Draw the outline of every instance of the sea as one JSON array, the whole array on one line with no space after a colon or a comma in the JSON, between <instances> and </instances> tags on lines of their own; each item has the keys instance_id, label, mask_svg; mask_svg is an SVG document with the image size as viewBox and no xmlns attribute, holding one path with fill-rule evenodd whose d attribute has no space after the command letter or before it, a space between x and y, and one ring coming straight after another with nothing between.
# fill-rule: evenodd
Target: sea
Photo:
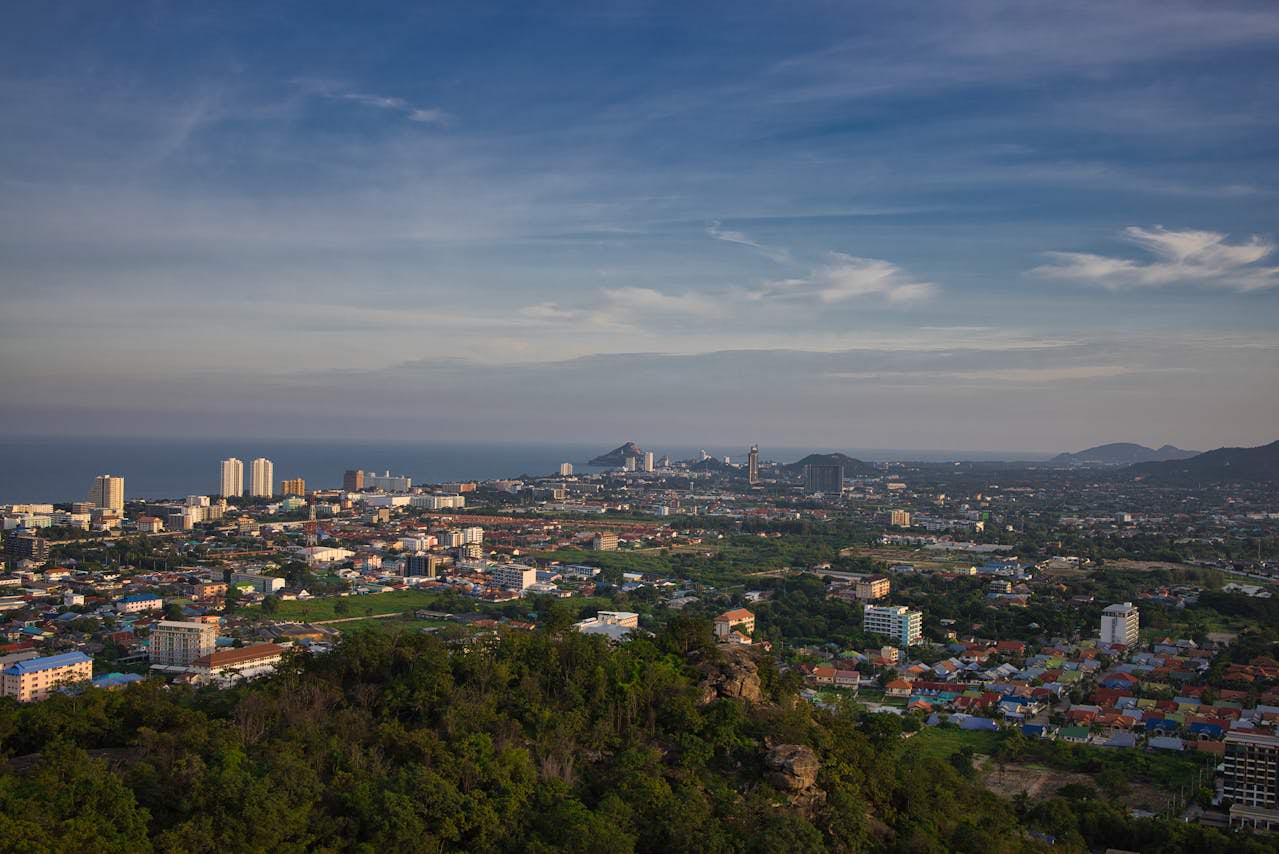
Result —
<instances>
[{"instance_id":1,"label":"sea","mask_svg":"<svg viewBox=\"0 0 1279 854\"><path fill-rule=\"evenodd\" d=\"M219 461L231 456L244 460L246 480L251 459L262 457L272 460L277 490L282 479L302 477L309 489L340 487L344 470L357 469L411 476L415 485L558 473L560 463L571 462L578 473L597 471L586 462L621 445L623 441L583 443L481 443L368 440L67 437L0 437L0 504L20 502L64 502L84 500L94 477L100 474L124 475L126 498L177 498L193 494L215 494L219 488ZM813 451L839 450L867 461L904 460L922 461L1028 459L1040 455L882 449L761 447L761 459L790 463ZM637 441L643 448L674 460L693 459L703 447L648 445ZM704 447L709 454L744 462L747 447Z\"/></svg>"}]
</instances>

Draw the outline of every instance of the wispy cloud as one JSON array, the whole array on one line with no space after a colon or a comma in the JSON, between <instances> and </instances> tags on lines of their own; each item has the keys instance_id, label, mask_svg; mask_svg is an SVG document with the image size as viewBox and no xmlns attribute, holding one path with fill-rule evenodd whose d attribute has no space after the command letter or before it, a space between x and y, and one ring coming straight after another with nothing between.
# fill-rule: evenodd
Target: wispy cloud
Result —
<instances>
[{"instance_id":1,"label":"wispy cloud","mask_svg":"<svg viewBox=\"0 0 1279 854\"><path fill-rule=\"evenodd\" d=\"M1240 243L1228 243L1226 234L1199 230L1171 231L1159 225L1151 229L1132 227L1123 230L1124 237L1154 256L1154 260L1143 262L1088 253L1062 252L1047 253L1053 262L1033 269L1032 273L1044 277L1095 284L1112 290L1167 287L1179 285L1233 290L1243 292L1262 290L1279 285L1279 267L1258 264L1275 253L1275 243L1254 235Z\"/></svg>"},{"instance_id":2,"label":"wispy cloud","mask_svg":"<svg viewBox=\"0 0 1279 854\"><path fill-rule=\"evenodd\" d=\"M349 102L378 110L391 111L401 114L410 121L445 126L454 122L455 117L440 108L418 106L400 97L353 90L331 81L300 79L293 82L305 92L332 100Z\"/></svg>"},{"instance_id":3,"label":"wispy cloud","mask_svg":"<svg viewBox=\"0 0 1279 854\"><path fill-rule=\"evenodd\" d=\"M809 299L828 304L868 298L879 298L892 303L910 303L929 299L936 293L936 286L931 283L917 280L897 265L885 260L853 256L849 254L834 252L830 254L830 262L815 269L807 277L771 282L748 294L750 299Z\"/></svg>"},{"instance_id":4,"label":"wispy cloud","mask_svg":"<svg viewBox=\"0 0 1279 854\"><path fill-rule=\"evenodd\" d=\"M766 245L750 238L742 232L723 228L719 221L711 221L706 230L708 235L716 240L751 247L765 257L778 263L789 263L793 260L789 251L784 248Z\"/></svg>"}]
</instances>

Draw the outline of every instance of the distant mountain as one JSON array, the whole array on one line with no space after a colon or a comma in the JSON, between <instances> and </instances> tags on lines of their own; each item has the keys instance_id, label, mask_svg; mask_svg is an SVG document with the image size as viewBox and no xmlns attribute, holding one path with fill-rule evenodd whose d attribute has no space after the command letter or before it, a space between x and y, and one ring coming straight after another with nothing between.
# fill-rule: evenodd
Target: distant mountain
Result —
<instances>
[{"instance_id":1,"label":"distant mountain","mask_svg":"<svg viewBox=\"0 0 1279 854\"><path fill-rule=\"evenodd\" d=\"M733 468L731 465L727 464L720 458L712 456L689 465L689 469L693 471L706 472L720 472L729 470Z\"/></svg>"},{"instance_id":2,"label":"distant mountain","mask_svg":"<svg viewBox=\"0 0 1279 854\"><path fill-rule=\"evenodd\" d=\"M588 464L592 466L621 466L625 464L626 459L632 457L642 461L645 451L632 442L628 442L607 453L591 459Z\"/></svg>"},{"instance_id":3,"label":"distant mountain","mask_svg":"<svg viewBox=\"0 0 1279 854\"><path fill-rule=\"evenodd\" d=\"M844 466L844 477L879 474L879 470L874 466L861 460L837 452L824 454L818 453L810 454L802 459L783 467L785 471L793 475L802 475L805 467L809 465L831 465L838 464Z\"/></svg>"},{"instance_id":4,"label":"distant mountain","mask_svg":"<svg viewBox=\"0 0 1279 854\"><path fill-rule=\"evenodd\" d=\"M1113 443L1094 447L1075 453L1062 453L1051 459L1051 463L1059 465L1129 465L1138 463L1172 461L1191 458L1201 452L1180 449L1170 445L1165 445L1156 449L1133 443Z\"/></svg>"},{"instance_id":5,"label":"distant mountain","mask_svg":"<svg viewBox=\"0 0 1279 854\"><path fill-rule=\"evenodd\" d=\"M1279 481L1279 440L1263 446L1246 448L1220 448L1183 460L1143 463L1131 466L1124 471L1149 481L1194 483L1240 481Z\"/></svg>"}]
</instances>

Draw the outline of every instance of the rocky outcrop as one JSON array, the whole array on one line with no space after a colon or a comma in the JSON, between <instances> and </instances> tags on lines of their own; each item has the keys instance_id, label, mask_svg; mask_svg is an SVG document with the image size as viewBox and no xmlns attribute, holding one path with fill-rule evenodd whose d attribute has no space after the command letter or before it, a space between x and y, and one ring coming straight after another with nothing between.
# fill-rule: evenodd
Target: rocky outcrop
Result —
<instances>
[{"instance_id":1,"label":"rocky outcrop","mask_svg":"<svg viewBox=\"0 0 1279 854\"><path fill-rule=\"evenodd\" d=\"M707 677L703 683L703 705L719 698L742 699L754 703L762 702L764 698L756 661L747 648L724 647L719 660L702 665Z\"/></svg>"},{"instance_id":2,"label":"rocky outcrop","mask_svg":"<svg viewBox=\"0 0 1279 854\"><path fill-rule=\"evenodd\" d=\"M787 794L790 805L805 815L810 817L823 806L826 800L826 793L816 783L820 767L820 760L812 749L804 745L784 744L773 747L766 755L764 761L767 781L774 787Z\"/></svg>"},{"instance_id":3,"label":"rocky outcrop","mask_svg":"<svg viewBox=\"0 0 1279 854\"><path fill-rule=\"evenodd\" d=\"M600 455L590 460L588 465L595 466L623 466L628 458L643 459L645 452L633 442L627 442L621 446L605 454Z\"/></svg>"},{"instance_id":4,"label":"rocky outcrop","mask_svg":"<svg viewBox=\"0 0 1279 854\"><path fill-rule=\"evenodd\" d=\"M791 793L802 792L815 786L820 767L820 763L814 751L805 745L783 744L772 748L765 757L764 763L767 770L767 778L770 784L779 789Z\"/></svg>"}]
</instances>

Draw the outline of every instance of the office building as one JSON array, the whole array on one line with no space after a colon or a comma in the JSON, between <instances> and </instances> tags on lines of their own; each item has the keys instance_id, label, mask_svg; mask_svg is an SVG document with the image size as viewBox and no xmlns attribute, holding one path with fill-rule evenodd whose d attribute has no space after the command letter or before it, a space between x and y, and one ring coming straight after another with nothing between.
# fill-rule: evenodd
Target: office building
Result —
<instances>
[{"instance_id":1,"label":"office building","mask_svg":"<svg viewBox=\"0 0 1279 854\"><path fill-rule=\"evenodd\" d=\"M306 493L305 482L303 478L283 479L281 493L284 496L305 496Z\"/></svg>"},{"instance_id":2,"label":"office building","mask_svg":"<svg viewBox=\"0 0 1279 854\"><path fill-rule=\"evenodd\" d=\"M618 534L611 532L600 532L595 535L592 542L592 549L598 551L610 551L617 550L619 542Z\"/></svg>"},{"instance_id":3,"label":"office building","mask_svg":"<svg viewBox=\"0 0 1279 854\"><path fill-rule=\"evenodd\" d=\"M152 666L187 667L197 659L214 652L217 634L217 625L212 623L162 620L152 629L149 642L149 655Z\"/></svg>"},{"instance_id":4,"label":"office building","mask_svg":"<svg viewBox=\"0 0 1279 854\"><path fill-rule=\"evenodd\" d=\"M892 637L902 648L919 643L922 639L922 612L912 610L904 606L878 606L869 604L864 607L864 623L863 628L865 632Z\"/></svg>"},{"instance_id":5,"label":"office building","mask_svg":"<svg viewBox=\"0 0 1279 854\"><path fill-rule=\"evenodd\" d=\"M263 458L257 458L252 461L250 479L250 496L255 497L263 497L270 498L273 494L273 464L270 460Z\"/></svg>"},{"instance_id":6,"label":"office building","mask_svg":"<svg viewBox=\"0 0 1279 854\"><path fill-rule=\"evenodd\" d=\"M197 681L211 681L223 686L243 679L247 679L273 672L286 652L285 647L272 643L256 643L248 646L212 652L197 658L190 665L197 677Z\"/></svg>"},{"instance_id":7,"label":"office building","mask_svg":"<svg viewBox=\"0 0 1279 854\"><path fill-rule=\"evenodd\" d=\"M92 659L82 652L76 651L38 658L31 658L11 664L0 671L0 691L7 697L12 697L21 702L41 700L61 686L88 681L92 678Z\"/></svg>"},{"instance_id":8,"label":"office building","mask_svg":"<svg viewBox=\"0 0 1279 854\"><path fill-rule=\"evenodd\" d=\"M123 513L125 500L124 495L124 480L123 476L100 475L95 478L88 495L88 502L95 508L108 509Z\"/></svg>"},{"instance_id":9,"label":"office building","mask_svg":"<svg viewBox=\"0 0 1279 854\"><path fill-rule=\"evenodd\" d=\"M654 453L650 451L649 452L645 452L643 460L643 470L646 472L654 472Z\"/></svg>"},{"instance_id":10,"label":"office building","mask_svg":"<svg viewBox=\"0 0 1279 854\"><path fill-rule=\"evenodd\" d=\"M912 521L911 512L904 510L896 509L891 511L890 516L890 524L895 527L907 528L911 527Z\"/></svg>"},{"instance_id":11,"label":"office building","mask_svg":"<svg viewBox=\"0 0 1279 854\"><path fill-rule=\"evenodd\" d=\"M560 464L559 469L559 476L569 476L573 475L573 464L565 462Z\"/></svg>"},{"instance_id":12,"label":"office building","mask_svg":"<svg viewBox=\"0 0 1279 854\"><path fill-rule=\"evenodd\" d=\"M805 468L805 491L811 494L842 495L843 473L843 466L838 464L807 464Z\"/></svg>"},{"instance_id":13,"label":"office building","mask_svg":"<svg viewBox=\"0 0 1279 854\"><path fill-rule=\"evenodd\" d=\"M220 486L219 495L226 498L243 496L244 492L244 466L242 461L236 458L230 458L220 461Z\"/></svg>"},{"instance_id":14,"label":"office building","mask_svg":"<svg viewBox=\"0 0 1279 854\"><path fill-rule=\"evenodd\" d=\"M1139 613L1137 608L1130 602L1107 606L1102 612L1100 634L1101 643L1132 646L1137 642L1139 635Z\"/></svg>"},{"instance_id":15,"label":"office building","mask_svg":"<svg viewBox=\"0 0 1279 854\"><path fill-rule=\"evenodd\" d=\"M1223 796L1238 805L1269 810L1279 809L1279 736L1238 732L1229 732L1224 739L1223 768Z\"/></svg>"},{"instance_id":16,"label":"office building","mask_svg":"<svg viewBox=\"0 0 1279 854\"><path fill-rule=\"evenodd\" d=\"M536 583L536 572L534 568L518 564L493 564L488 567L488 574L496 586L523 591L527 589Z\"/></svg>"},{"instance_id":17,"label":"office building","mask_svg":"<svg viewBox=\"0 0 1279 854\"><path fill-rule=\"evenodd\" d=\"M758 458L759 454L758 447L753 445L748 452L748 459L747 463L748 473L748 482L750 486L756 486L759 482L759 475Z\"/></svg>"},{"instance_id":18,"label":"office building","mask_svg":"<svg viewBox=\"0 0 1279 854\"><path fill-rule=\"evenodd\" d=\"M33 535L10 532L5 536L4 545L4 553L6 558L11 561L28 560L39 562L47 561L49 556L49 545L46 539Z\"/></svg>"},{"instance_id":19,"label":"office building","mask_svg":"<svg viewBox=\"0 0 1279 854\"><path fill-rule=\"evenodd\" d=\"M345 470L343 477L343 490L347 492L358 492L365 488L364 479L364 472L361 470Z\"/></svg>"}]
</instances>

